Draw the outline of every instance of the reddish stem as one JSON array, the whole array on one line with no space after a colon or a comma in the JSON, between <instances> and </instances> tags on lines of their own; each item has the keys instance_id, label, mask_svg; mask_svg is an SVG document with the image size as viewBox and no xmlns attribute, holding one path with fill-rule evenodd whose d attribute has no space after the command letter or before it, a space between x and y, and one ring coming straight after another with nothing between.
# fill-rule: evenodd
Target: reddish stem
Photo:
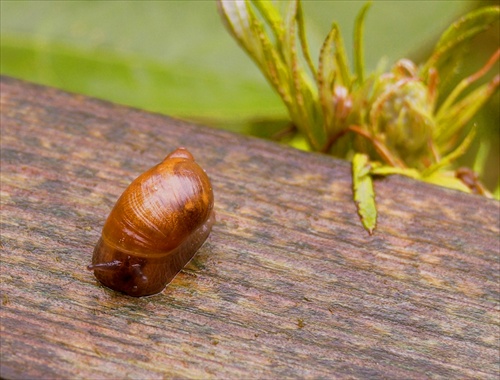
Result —
<instances>
[{"instance_id":1,"label":"reddish stem","mask_svg":"<svg viewBox=\"0 0 500 380\"><path fill-rule=\"evenodd\" d=\"M322 151L326 154L328 152L336 141L347 133L352 132L357 134L365 138L371 142L377 152L385 162L394 167L406 168L406 165L402 161L394 157L384 145L384 144L377 139L373 136L367 131L361 127L356 125L351 125L332 136L329 140L325 146Z\"/></svg>"}]
</instances>

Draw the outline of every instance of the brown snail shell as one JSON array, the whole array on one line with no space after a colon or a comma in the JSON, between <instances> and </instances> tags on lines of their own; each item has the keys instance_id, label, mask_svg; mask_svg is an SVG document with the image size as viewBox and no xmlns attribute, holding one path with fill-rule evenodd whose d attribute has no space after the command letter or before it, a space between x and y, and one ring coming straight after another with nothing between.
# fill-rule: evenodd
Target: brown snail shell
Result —
<instances>
[{"instance_id":1,"label":"brown snail shell","mask_svg":"<svg viewBox=\"0 0 500 380\"><path fill-rule=\"evenodd\" d=\"M93 252L92 264L88 266L103 285L132 296L143 296L159 293L191 259L207 238L215 221L213 206L214 201L211 183L205 171L197 164L189 151L184 148L179 148L167 156L164 161L145 172L133 181L120 197L106 220L101 236Z\"/></svg>"}]
</instances>

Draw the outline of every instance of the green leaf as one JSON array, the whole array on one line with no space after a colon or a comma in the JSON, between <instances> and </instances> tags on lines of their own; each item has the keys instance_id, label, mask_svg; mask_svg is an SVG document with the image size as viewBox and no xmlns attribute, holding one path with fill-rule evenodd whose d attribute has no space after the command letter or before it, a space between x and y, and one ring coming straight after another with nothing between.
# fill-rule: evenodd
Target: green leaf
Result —
<instances>
[{"instance_id":1,"label":"green leaf","mask_svg":"<svg viewBox=\"0 0 500 380\"><path fill-rule=\"evenodd\" d=\"M448 154L435 164L431 166L422 173L422 177L425 181L425 177L428 177L451 164L454 161L465 153L473 141L476 134L477 125L473 125L473 127L458 147L455 148L452 152Z\"/></svg>"},{"instance_id":2,"label":"green leaf","mask_svg":"<svg viewBox=\"0 0 500 380\"><path fill-rule=\"evenodd\" d=\"M420 179L420 174L418 170L410 168L402 168L384 165L382 166L376 166L374 164L370 172L373 175L378 175L383 176L394 175L396 174L406 176L415 179Z\"/></svg>"},{"instance_id":3,"label":"green leaf","mask_svg":"<svg viewBox=\"0 0 500 380\"><path fill-rule=\"evenodd\" d=\"M335 47L335 61L336 69L339 74L339 84L340 84L349 89L351 89L352 84L352 80L349 65L344 43L338 25L334 24L333 28L337 28L337 32L333 36Z\"/></svg>"},{"instance_id":4,"label":"green leaf","mask_svg":"<svg viewBox=\"0 0 500 380\"><path fill-rule=\"evenodd\" d=\"M441 83L446 83L453 74L455 69L462 59L464 51L464 47L478 34L490 28L494 23L498 23L500 12L500 7L485 7L471 12L464 16L450 26L442 35L429 59L423 67L421 71L424 77L427 76L431 68L436 68L439 73Z\"/></svg>"},{"instance_id":5,"label":"green leaf","mask_svg":"<svg viewBox=\"0 0 500 380\"><path fill-rule=\"evenodd\" d=\"M365 75L364 74L364 66L365 62L364 51L364 46L363 41L364 31L365 17L367 12L371 5L371 3L366 3L360 11L356 19L355 27L354 32L354 61L356 76L356 83L359 85L363 84Z\"/></svg>"},{"instance_id":6,"label":"green leaf","mask_svg":"<svg viewBox=\"0 0 500 380\"><path fill-rule=\"evenodd\" d=\"M450 107L446 113L440 111L437 116L437 125L441 127L434 130L435 136L434 138L441 150L446 150L452 141L452 137L458 133L466 125L485 103L489 100L491 96L496 90L500 83L500 77L496 76L492 81L481 86L473 91L460 101Z\"/></svg>"},{"instance_id":7,"label":"green leaf","mask_svg":"<svg viewBox=\"0 0 500 380\"><path fill-rule=\"evenodd\" d=\"M439 186L461 191L467 193L471 193L471 189L464 184L460 179L456 178L454 172L436 172L428 176L421 179L424 181Z\"/></svg>"},{"instance_id":8,"label":"green leaf","mask_svg":"<svg viewBox=\"0 0 500 380\"><path fill-rule=\"evenodd\" d=\"M326 134L323 128L323 123L321 115L319 111L319 105L317 91L313 88L313 84L309 78L306 72L300 64L297 52L297 30L298 24L297 20L298 4L297 0L290 3L286 21L286 37L285 42L289 47L289 54L290 54L288 70L292 79L290 86L293 96L295 109L297 110L298 118L294 120L299 128L308 136L310 143L315 150L320 150L326 142Z\"/></svg>"},{"instance_id":9,"label":"green leaf","mask_svg":"<svg viewBox=\"0 0 500 380\"><path fill-rule=\"evenodd\" d=\"M299 2L295 1L288 1L284 20L271 2L258 1L252 2L227 2L219 1L218 6L224 20L230 32L244 48L257 64L262 72L281 97L287 108L294 125L307 137L311 146L317 151L327 142L317 98L317 94L310 79L300 63L297 51L297 29L301 27L298 23ZM274 44L268 33L269 29L274 37ZM254 6L258 14L254 12L252 6Z\"/></svg>"},{"instance_id":10,"label":"green leaf","mask_svg":"<svg viewBox=\"0 0 500 380\"><path fill-rule=\"evenodd\" d=\"M371 236L376 226L377 218L377 214L373 184L370 172L371 166L367 155L358 153L353 156L352 165L353 189L353 196L362 224Z\"/></svg>"},{"instance_id":11,"label":"green leaf","mask_svg":"<svg viewBox=\"0 0 500 380\"><path fill-rule=\"evenodd\" d=\"M335 36L338 32L338 28L334 25L327 36L321 48L320 52L317 76L317 81L319 98L322 109L324 120L324 129L330 133L335 134L334 132L332 133L334 117L332 102L336 77L336 67L332 58L334 55L334 42Z\"/></svg>"},{"instance_id":12,"label":"green leaf","mask_svg":"<svg viewBox=\"0 0 500 380\"><path fill-rule=\"evenodd\" d=\"M436 115L436 127L434 130L434 139L442 149L450 140L452 136L460 131L460 130L479 110L490 98L497 89L500 84L500 75L497 74L490 82L481 86L456 103L457 98L473 83L484 76L498 61L500 54L499 48L490 58L486 64L477 72L462 80L448 96L439 109Z\"/></svg>"},{"instance_id":13,"label":"green leaf","mask_svg":"<svg viewBox=\"0 0 500 380\"><path fill-rule=\"evenodd\" d=\"M297 5L297 12L296 16L298 25L298 32L302 49L303 54L306 61L313 77L317 77L316 69L311 58L305 30L305 24L303 12L300 0Z\"/></svg>"},{"instance_id":14,"label":"green leaf","mask_svg":"<svg viewBox=\"0 0 500 380\"><path fill-rule=\"evenodd\" d=\"M317 80L319 99L323 116L323 130L331 136L337 134L339 131L336 123L337 119L334 112L333 101L335 94L335 86L338 85L350 89L352 84L352 80L342 38L337 24L333 23L332 28L325 39L321 48L320 53L317 76Z\"/></svg>"},{"instance_id":15,"label":"green leaf","mask_svg":"<svg viewBox=\"0 0 500 380\"><path fill-rule=\"evenodd\" d=\"M255 16L248 2L217 1L217 3L223 22L229 31L239 44L255 62L261 70L266 76L269 81L270 79L267 74L265 61L266 61L264 49L265 49L263 39L267 40L267 45L271 45L266 35L261 36L260 34L264 29Z\"/></svg>"},{"instance_id":16,"label":"green leaf","mask_svg":"<svg viewBox=\"0 0 500 380\"><path fill-rule=\"evenodd\" d=\"M255 62L265 77L281 97L290 113L296 112L290 86L291 79L285 61L285 57L282 50L275 48L266 32L264 25L259 21L253 11L249 2L217 1L218 7L225 24L229 31L241 46ZM256 2L257 8L262 14L264 20L268 22L278 41L278 46L287 46L284 40L285 33L280 15L270 3Z\"/></svg>"},{"instance_id":17,"label":"green leaf","mask_svg":"<svg viewBox=\"0 0 500 380\"><path fill-rule=\"evenodd\" d=\"M257 8L259 12L263 17L267 24L269 25L279 44L283 44L283 37L285 33L282 16L280 14L277 8L272 3L268 1L259 0L255 0L251 3ZM279 45L278 48L285 48Z\"/></svg>"}]
</instances>

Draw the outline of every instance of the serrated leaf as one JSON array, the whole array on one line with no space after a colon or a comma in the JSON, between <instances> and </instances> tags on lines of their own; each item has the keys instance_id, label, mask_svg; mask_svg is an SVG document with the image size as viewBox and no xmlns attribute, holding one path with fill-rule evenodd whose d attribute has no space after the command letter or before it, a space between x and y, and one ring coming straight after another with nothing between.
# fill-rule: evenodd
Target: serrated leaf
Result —
<instances>
[{"instance_id":1,"label":"serrated leaf","mask_svg":"<svg viewBox=\"0 0 500 380\"><path fill-rule=\"evenodd\" d=\"M349 64L345 47L338 25L334 25L337 29L337 33L334 34L335 52L335 63L339 74L340 84L349 89L351 88L352 84L352 80L350 71Z\"/></svg>"},{"instance_id":2,"label":"serrated leaf","mask_svg":"<svg viewBox=\"0 0 500 380\"><path fill-rule=\"evenodd\" d=\"M326 142L326 134L324 130L316 92L310 79L300 63L297 51L297 40L301 38L297 33L304 33L303 28L298 23L300 8L298 0L287 2L284 19L273 3L267 1L241 2L234 2L218 1L219 10L228 29L254 60L264 75L281 97L287 108L291 119L299 131L308 137L310 145L316 150L320 150ZM268 34L269 30L274 36L274 43Z\"/></svg>"},{"instance_id":3,"label":"serrated leaf","mask_svg":"<svg viewBox=\"0 0 500 380\"><path fill-rule=\"evenodd\" d=\"M436 47L436 50L444 52L465 41L470 39L474 36L483 31L488 29L494 22L498 22L498 18L500 15L500 9L497 5L492 7L486 7L475 10L462 17L451 25L442 35Z\"/></svg>"},{"instance_id":4,"label":"serrated leaf","mask_svg":"<svg viewBox=\"0 0 500 380\"><path fill-rule=\"evenodd\" d=\"M478 34L490 28L493 24L499 20L500 11L500 7L484 7L469 13L461 18L450 26L442 35L429 59L423 67L421 71L424 77L427 76L431 68L436 68L440 74L441 84L446 83L456 67L461 62L464 51L464 47Z\"/></svg>"},{"instance_id":5,"label":"serrated leaf","mask_svg":"<svg viewBox=\"0 0 500 380\"><path fill-rule=\"evenodd\" d=\"M376 226L377 218L377 213L372 178L370 172L371 167L370 165L368 155L358 153L354 155L352 162L353 192L353 196L363 227L372 235Z\"/></svg>"},{"instance_id":6,"label":"serrated leaf","mask_svg":"<svg viewBox=\"0 0 500 380\"><path fill-rule=\"evenodd\" d=\"M336 77L336 67L332 58L334 54L334 36L339 31L335 23L325 39L321 48L320 53L317 76L317 81L319 98L322 109L324 120L324 127L325 131L331 131L334 118L333 109L331 102L333 98L333 94Z\"/></svg>"},{"instance_id":7,"label":"serrated leaf","mask_svg":"<svg viewBox=\"0 0 500 380\"><path fill-rule=\"evenodd\" d=\"M317 78L318 91L324 124L323 128L330 136L335 135L338 131L335 124L336 118L332 102L334 97L335 87L337 84L343 86L347 89L351 89L352 81L344 45L337 23L333 23L330 31L324 41L321 48L318 67Z\"/></svg>"}]
</instances>

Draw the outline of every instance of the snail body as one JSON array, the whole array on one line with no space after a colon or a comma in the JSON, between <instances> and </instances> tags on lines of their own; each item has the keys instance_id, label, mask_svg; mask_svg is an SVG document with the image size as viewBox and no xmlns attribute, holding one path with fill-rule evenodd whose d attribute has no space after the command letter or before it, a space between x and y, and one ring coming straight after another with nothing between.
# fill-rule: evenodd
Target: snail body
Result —
<instances>
[{"instance_id":1,"label":"snail body","mask_svg":"<svg viewBox=\"0 0 500 380\"><path fill-rule=\"evenodd\" d=\"M214 201L211 183L206 173L194 160L193 156L184 148L179 148L167 156L162 162L142 174L131 183L118 200L104 224L101 236L93 252L92 264L88 266L103 285L132 296L143 296L159 293L191 259L207 238L215 221L213 206Z\"/></svg>"}]
</instances>

